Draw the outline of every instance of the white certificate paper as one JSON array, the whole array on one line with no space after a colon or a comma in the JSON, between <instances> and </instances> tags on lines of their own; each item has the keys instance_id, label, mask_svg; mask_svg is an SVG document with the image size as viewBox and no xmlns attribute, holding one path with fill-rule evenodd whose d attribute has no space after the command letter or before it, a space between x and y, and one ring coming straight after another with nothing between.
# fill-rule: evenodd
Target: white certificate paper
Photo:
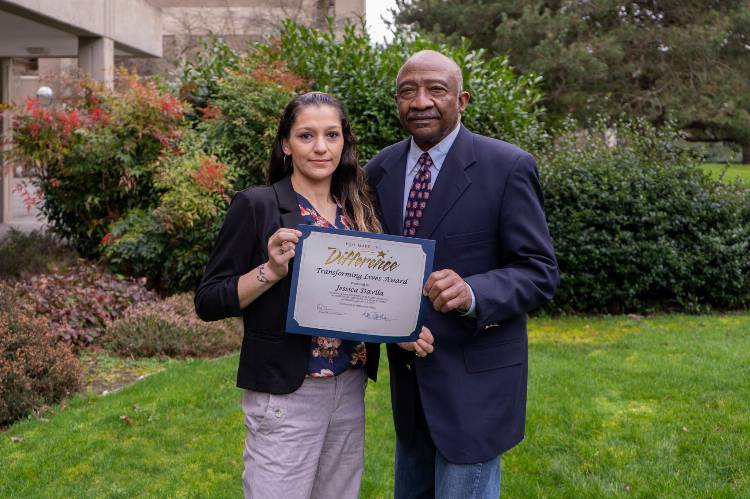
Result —
<instances>
[{"instance_id":1,"label":"white certificate paper","mask_svg":"<svg viewBox=\"0 0 750 499\"><path fill-rule=\"evenodd\" d=\"M325 229L301 224L303 235L295 257L287 322L287 331L301 334L329 336L375 342L395 342L414 340L421 328L421 310L427 300L422 295L423 284L432 268L434 241L333 229Z\"/></svg>"}]
</instances>

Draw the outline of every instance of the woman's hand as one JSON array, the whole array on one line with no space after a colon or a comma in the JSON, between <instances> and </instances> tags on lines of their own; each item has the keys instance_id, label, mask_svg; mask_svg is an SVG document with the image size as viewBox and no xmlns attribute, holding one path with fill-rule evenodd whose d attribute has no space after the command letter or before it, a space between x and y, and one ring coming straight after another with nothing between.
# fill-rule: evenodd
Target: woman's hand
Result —
<instances>
[{"instance_id":1,"label":"woman's hand","mask_svg":"<svg viewBox=\"0 0 750 499\"><path fill-rule=\"evenodd\" d=\"M433 342L434 344L434 339L432 333L426 326L423 326L416 342L412 342L398 343L399 346L405 350L410 351L414 351L417 357L425 357L434 351Z\"/></svg>"},{"instance_id":2,"label":"woman's hand","mask_svg":"<svg viewBox=\"0 0 750 499\"><path fill-rule=\"evenodd\" d=\"M285 277L288 273L289 262L295 255L296 244L302 235L300 231L294 229L280 228L269 238L268 245L268 251L269 259L266 265L261 269L258 279L261 280L261 276L265 278L270 282L275 282Z\"/></svg>"}]
</instances>

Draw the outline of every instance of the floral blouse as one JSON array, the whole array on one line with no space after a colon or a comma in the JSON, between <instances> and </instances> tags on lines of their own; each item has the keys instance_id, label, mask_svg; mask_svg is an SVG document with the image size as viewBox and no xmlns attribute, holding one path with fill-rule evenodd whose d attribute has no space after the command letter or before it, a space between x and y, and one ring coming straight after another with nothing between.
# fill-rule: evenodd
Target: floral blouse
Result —
<instances>
[{"instance_id":1,"label":"floral blouse","mask_svg":"<svg viewBox=\"0 0 750 499\"><path fill-rule=\"evenodd\" d=\"M332 377L340 374L350 368L360 368L366 364L366 351L364 342L359 342L329 337L313 336L311 342L311 347L307 373L308 377ZM300 212L306 224L323 227L342 229L351 229L350 223L340 206L337 206L334 224L332 224L318 213L309 201L301 195L297 194Z\"/></svg>"}]
</instances>

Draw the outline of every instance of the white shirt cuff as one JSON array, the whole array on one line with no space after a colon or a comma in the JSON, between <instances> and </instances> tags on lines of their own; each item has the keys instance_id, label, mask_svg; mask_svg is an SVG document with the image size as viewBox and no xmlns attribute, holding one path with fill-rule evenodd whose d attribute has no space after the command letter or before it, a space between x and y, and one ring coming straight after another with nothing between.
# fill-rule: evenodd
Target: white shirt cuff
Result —
<instances>
[{"instance_id":1,"label":"white shirt cuff","mask_svg":"<svg viewBox=\"0 0 750 499\"><path fill-rule=\"evenodd\" d=\"M460 314L463 316L476 317L476 300L475 295L471 286L467 284L469 288L471 295L471 304L467 312Z\"/></svg>"}]
</instances>

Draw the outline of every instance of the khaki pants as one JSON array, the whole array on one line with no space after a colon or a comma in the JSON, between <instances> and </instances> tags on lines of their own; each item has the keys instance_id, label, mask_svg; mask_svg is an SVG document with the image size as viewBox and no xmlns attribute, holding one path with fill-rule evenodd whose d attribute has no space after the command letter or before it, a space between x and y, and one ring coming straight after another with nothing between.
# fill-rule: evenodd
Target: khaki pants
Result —
<instances>
[{"instance_id":1,"label":"khaki pants","mask_svg":"<svg viewBox=\"0 0 750 499\"><path fill-rule=\"evenodd\" d=\"M354 499L358 497L364 462L364 391L367 381L365 369L348 369L334 378L306 378L300 388L291 394L275 395L247 390L243 394L242 405L247 429L244 456L243 482L245 497L249 499L315 499L319 498Z\"/></svg>"}]
</instances>

